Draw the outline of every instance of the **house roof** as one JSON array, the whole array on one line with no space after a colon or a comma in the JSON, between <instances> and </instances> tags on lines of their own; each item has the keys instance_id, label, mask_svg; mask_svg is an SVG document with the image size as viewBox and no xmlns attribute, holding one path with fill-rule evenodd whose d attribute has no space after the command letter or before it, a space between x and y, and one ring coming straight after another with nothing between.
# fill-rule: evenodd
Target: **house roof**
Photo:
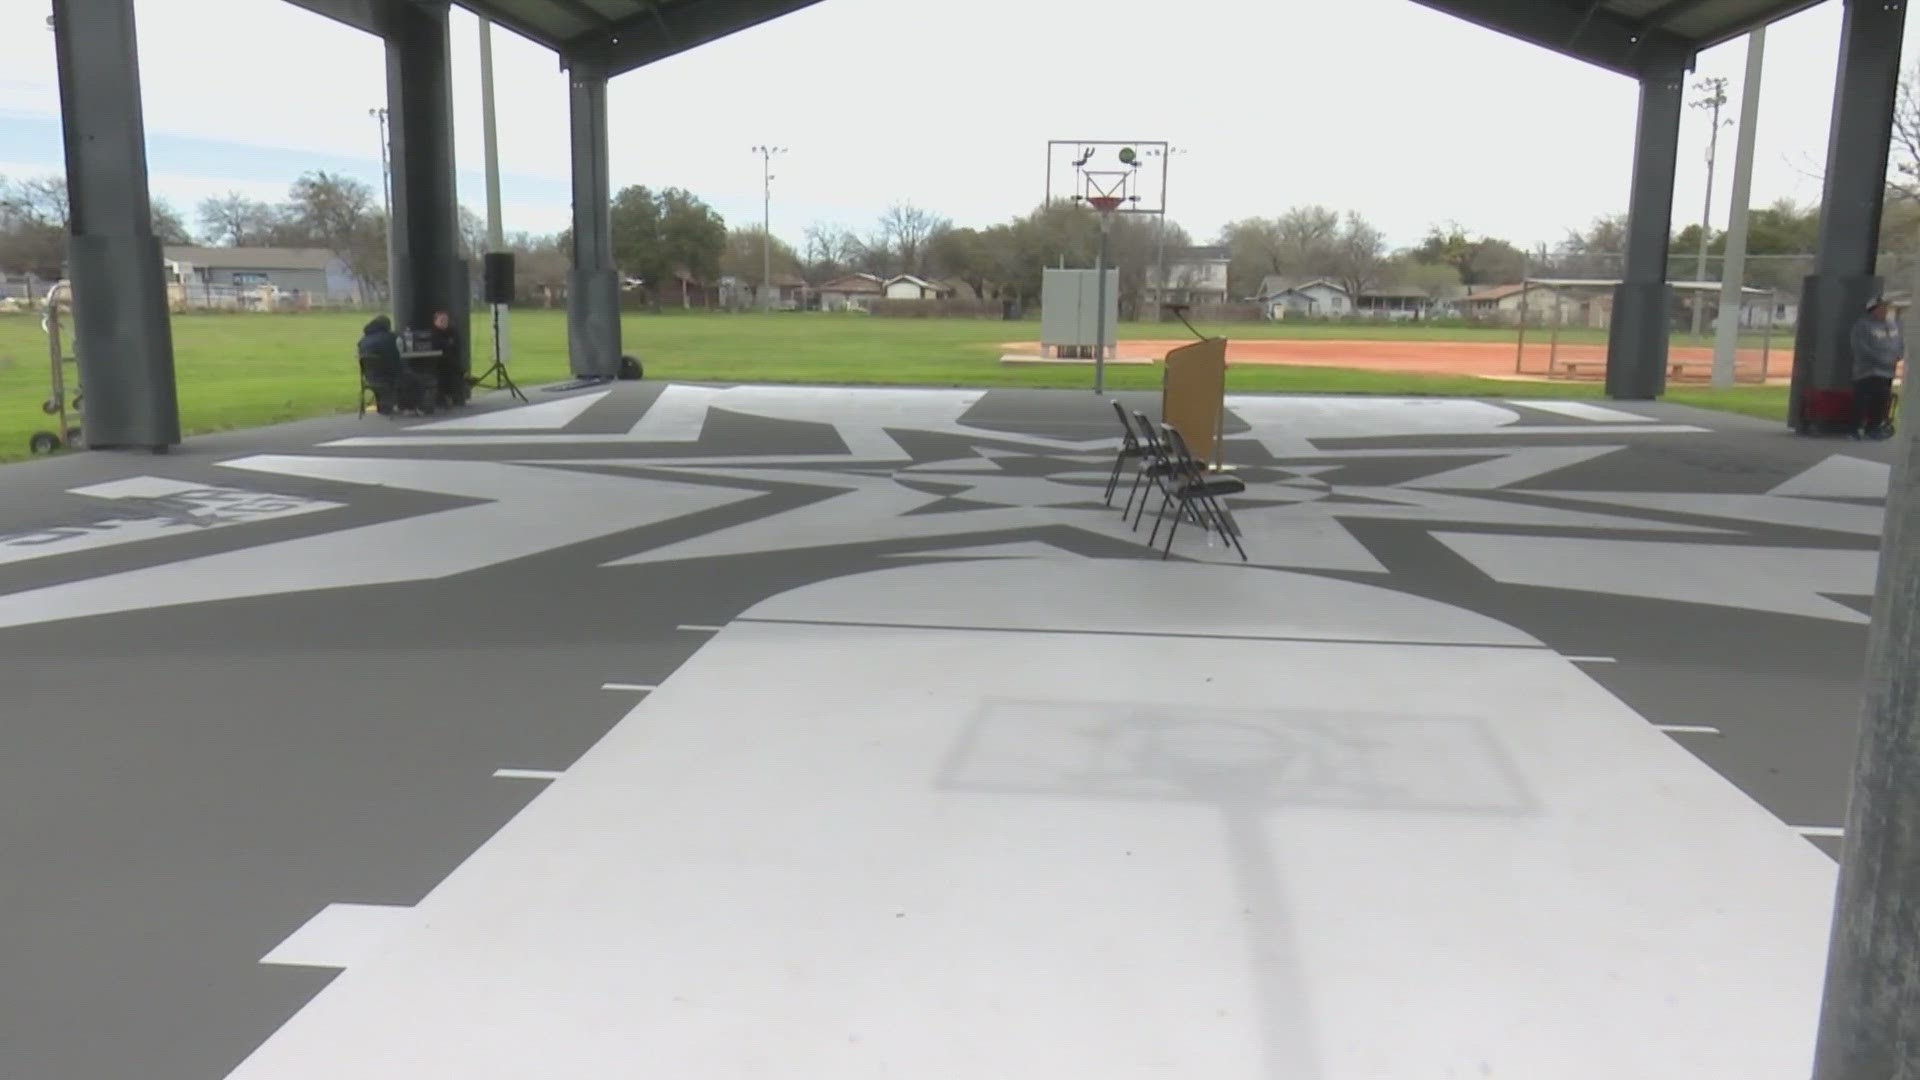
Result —
<instances>
[{"instance_id":1,"label":"house roof","mask_svg":"<svg viewBox=\"0 0 1920 1080\"><path fill-rule=\"evenodd\" d=\"M169 246L163 248L163 257L171 261L187 263L197 268L260 271L325 270L336 260L336 256L326 249L310 248Z\"/></svg>"},{"instance_id":2,"label":"house roof","mask_svg":"<svg viewBox=\"0 0 1920 1080\"><path fill-rule=\"evenodd\" d=\"M1518 294L1532 287L1537 287L1538 283L1524 285L1516 283L1491 287L1483 290L1471 292L1464 298L1467 302L1496 302Z\"/></svg>"},{"instance_id":3,"label":"house roof","mask_svg":"<svg viewBox=\"0 0 1920 1080\"><path fill-rule=\"evenodd\" d=\"M1346 292L1345 288L1338 283L1324 277L1306 278L1294 278L1278 275L1267 275L1262 281L1257 294L1258 298L1269 298L1292 292L1300 292L1315 286L1320 286L1342 294Z\"/></svg>"},{"instance_id":4,"label":"house roof","mask_svg":"<svg viewBox=\"0 0 1920 1080\"><path fill-rule=\"evenodd\" d=\"M900 274L886 280L884 285L889 286L899 282L908 282L916 285L924 289L939 291L940 287L935 283L911 274Z\"/></svg>"},{"instance_id":5,"label":"house roof","mask_svg":"<svg viewBox=\"0 0 1920 1080\"><path fill-rule=\"evenodd\" d=\"M883 282L877 277L864 273L855 273L837 276L823 283L818 287L819 291L848 293L881 292Z\"/></svg>"}]
</instances>

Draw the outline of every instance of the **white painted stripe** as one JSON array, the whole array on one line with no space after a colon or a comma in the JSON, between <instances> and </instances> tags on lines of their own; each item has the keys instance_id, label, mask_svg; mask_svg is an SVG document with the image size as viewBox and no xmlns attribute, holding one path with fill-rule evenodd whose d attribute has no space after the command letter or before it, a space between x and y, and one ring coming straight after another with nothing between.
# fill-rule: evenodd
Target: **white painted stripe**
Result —
<instances>
[{"instance_id":1,"label":"white painted stripe","mask_svg":"<svg viewBox=\"0 0 1920 1080\"><path fill-rule=\"evenodd\" d=\"M1721 729L1712 726L1696 725L1655 725L1657 730L1671 734L1697 734L1718 736L1722 734Z\"/></svg>"},{"instance_id":2,"label":"white painted stripe","mask_svg":"<svg viewBox=\"0 0 1920 1080\"><path fill-rule=\"evenodd\" d=\"M1801 836L1813 838L1844 838L1844 831L1843 827L1820 826L1802 826L1795 829Z\"/></svg>"},{"instance_id":3,"label":"white painted stripe","mask_svg":"<svg viewBox=\"0 0 1920 1080\"><path fill-rule=\"evenodd\" d=\"M601 689L609 691L634 692L650 692L657 689L657 685L622 683L610 683L602 684Z\"/></svg>"},{"instance_id":4,"label":"white painted stripe","mask_svg":"<svg viewBox=\"0 0 1920 1080\"><path fill-rule=\"evenodd\" d=\"M692 632L717 633L721 631L723 627L711 625L695 624L682 624L677 627L678 630Z\"/></svg>"},{"instance_id":5,"label":"white painted stripe","mask_svg":"<svg viewBox=\"0 0 1920 1080\"><path fill-rule=\"evenodd\" d=\"M474 415L419 425L407 430L432 432L455 431L557 431L563 429L612 392L603 390L594 393L479 413Z\"/></svg>"},{"instance_id":6,"label":"white painted stripe","mask_svg":"<svg viewBox=\"0 0 1920 1080\"><path fill-rule=\"evenodd\" d=\"M497 770L492 774L494 778L537 780L558 780L565 774L561 771L553 770L521 769L504 768Z\"/></svg>"},{"instance_id":7,"label":"white painted stripe","mask_svg":"<svg viewBox=\"0 0 1920 1080\"><path fill-rule=\"evenodd\" d=\"M261 960L263 964L329 968L347 968L377 955L386 943L411 928L415 920L413 907L335 903L328 905Z\"/></svg>"},{"instance_id":8,"label":"white painted stripe","mask_svg":"<svg viewBox=\"0 0 1920 1080\"><path fill-rule=\"evenodd\" d=\"M1531 409L1552 413L1596 423L1620 423L1645 424L1650 422L1649 418L1620 410L1578 401L1544 400L1512 400L1511 404L1521 405Z\"/></svg>"},{"instance_id":9,"label":"white painted stripe","mask_svg":"<svg viewBox=\"0 0 1920 1080\"><path fill-rule=\"evenodd\" d=\"M1573 663L1606 664L1617 663L1617 658L1606 656L1584 655L1570 655L1565 658Z\"/></svg>"}]
</instances>

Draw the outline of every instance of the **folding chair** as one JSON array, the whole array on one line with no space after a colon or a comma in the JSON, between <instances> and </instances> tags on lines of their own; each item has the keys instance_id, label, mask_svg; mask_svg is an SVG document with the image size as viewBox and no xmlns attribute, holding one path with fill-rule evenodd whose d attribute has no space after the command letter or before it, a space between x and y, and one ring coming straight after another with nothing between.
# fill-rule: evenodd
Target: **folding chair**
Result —
<instances>
[{"instance_id":1,"label":"folding chair","mask_svg":"<svg viewBox=\"0 0 1920 1080\"><path fill-rule=\"evenodd\" d=\"M1168 558L1181 518L1188 517L1202 528L1217 531L1234 545L1244 563L1249 559L1239 537L1239 529L1221 500L1224 496L1245 492L1245 482L1232 476L1209 476L1199 461L1193 457L1183 436L1172 426L1163 426L1162 435L1172 468L1155 527L1148 543L1153 545L1169 504L1177 504L1178 508L1169 529L1163 559Z\"/></svg>"},{"instance_id":2,"label":"folding chair","mask_svg":"<svg viewBox=\"0 0 1920 1080\"><path fill-rule=\"evenodd\" d=\"M1140 441L1133 433L1133 421L1127 420L1127 410L1114 401L1114 415L1119 418L1119 454L1114 455L1114 474L1106 480L1106 505L1114 505L1114 494L1119 488L1119 472L1130 461L1140 461ZM1133 495L1130 491L1127 495L1127 509L1119 510L1119 517L1124 520L1129 509L1133 509Z\"/></svg>"},{"instance_id":3,"label":"folding chair","mask_svg":"<svg viewBox=\"0 0 1920 1080\"><path fill-rule=\"evenodd\" d=\"M381 415L390 415L394 410L392 387L380 369L381 361L376 357L361 356L356 359L359 375L359 391L357 401L357 418L363 419L370 402Z\"/></svg>"},{"instance_id":4,"label":"folding chair","mask_svg":"<svg viewBox=\"0 0 1920 1080\"><path fill-rule=\"evenodd\" d=\"M1135 532L1138 528L1153 490L1159 490L1165 497L1168 493L1167 484L1174 467L1166 446L1156 433L1156 425L1142 412L1136 410L1133 414L1141 451L1143 466L1135 478L1134 489L1140 495L1139 510L1132 525ZM1153 487L1140 491L1142 481L1152 481ZM1133 492L1130 492L1128 507L1133 506Z\"/></svg>"}]
</instances>

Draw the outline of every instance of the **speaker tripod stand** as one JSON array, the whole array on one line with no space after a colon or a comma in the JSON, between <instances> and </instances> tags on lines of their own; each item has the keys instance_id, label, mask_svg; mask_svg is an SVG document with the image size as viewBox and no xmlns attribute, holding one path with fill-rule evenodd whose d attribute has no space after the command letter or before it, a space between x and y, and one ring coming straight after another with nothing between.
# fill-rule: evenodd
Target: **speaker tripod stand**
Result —
<instances>
[{"instance_id":1,"label":"speaker tripod stand","mask_svg":"<svg viewBox=\"0 0 1920 1080\"><path fill-rule=\"evenodd\" d=\"M507 389L515 399L526 404L529 400L513 380L502 358L502 343L500 319L501 305L495 304L492 308L492 329L493 361L490 367L471 380L472 386L485 386L489 378L493 380L492 389Z\"/></svg>"}]
</instances>

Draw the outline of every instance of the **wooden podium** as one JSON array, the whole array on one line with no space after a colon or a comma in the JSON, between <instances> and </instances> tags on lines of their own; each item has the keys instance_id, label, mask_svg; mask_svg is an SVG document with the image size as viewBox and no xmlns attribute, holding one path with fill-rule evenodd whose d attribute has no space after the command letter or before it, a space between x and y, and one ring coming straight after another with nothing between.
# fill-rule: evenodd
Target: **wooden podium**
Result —
<instances>
[{"instance_id":1,"label":"wooden podium","mask_svg":"<svg viewBox=\"0 0 1920 1080\"><path fill-rule=\"evenodd\" d=\"M1223 468L1226 377L1226 338L1209 338L1171 350L1166 354L1163 381L1162 419L1164 423L1181 433L1193 455L1215 471Z\"/></svg>"}]
</instances>

